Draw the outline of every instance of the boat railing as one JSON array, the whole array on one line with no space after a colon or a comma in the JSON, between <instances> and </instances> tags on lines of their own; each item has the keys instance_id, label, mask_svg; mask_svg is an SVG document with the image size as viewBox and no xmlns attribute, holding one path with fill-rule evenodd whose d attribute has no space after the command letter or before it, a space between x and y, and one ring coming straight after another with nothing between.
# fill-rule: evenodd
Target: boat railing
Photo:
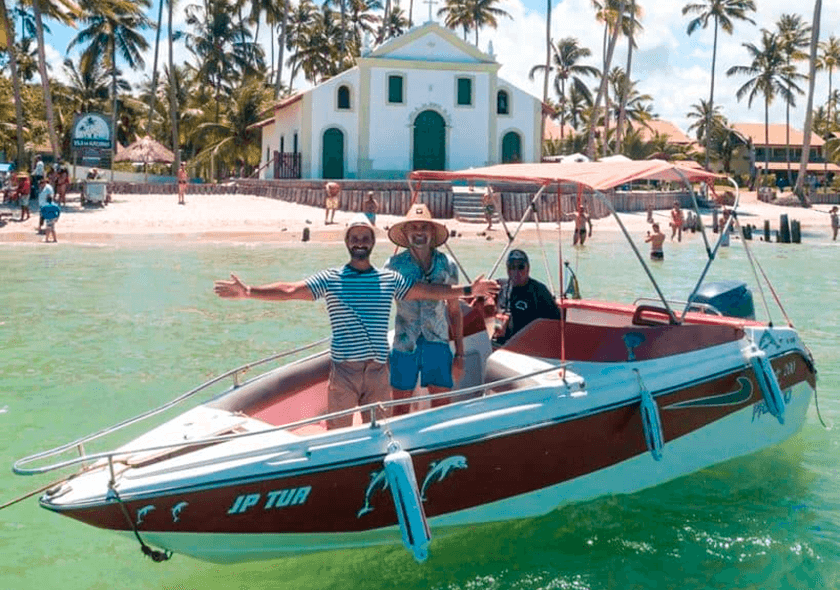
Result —
<instances>
[{"instance_id":1,"label":"boat railing","mask_svg":"<svg viewBox=\"0 0 840 590\"><path fill-rule=\"evenodd\" d=\"M115 476L114 463L120 463L119 458L174 449L205 446L253 436L264 436L273 432L290 431L306 426L358 413L370 415L369 428L376 429L394 418L377 418L377 414L396 406L442 398L462 398L478 393L484 396L491 390L555 371L559 372L565 383L565 373L568 363L558 363L526 374L518 375L453 391L373 403L336 412L320 415L265 429L219 435L190 440L185 440L134 449L117 449L87 454L80 442L92 440L114 431L130 423L135 423L153 414L153 410L95 434L55 448L20 459L13 464L13 471L19 475L39 475L85 463L107 461L113 482ZM80 450L80 456L41 467L26 467L32 463L61 454L76 447ZM277 448L309 442L315 438L306 440L284 440ZM81 471L101 466L101 463L93 463ZM228 459L235 460L242 455L232 455ZM304 350L324 341L295 350ZM254 366L264 361L259 361L245 366ZM200 386L188 393L194 393L204 386ZM77 474L69 474L68 479L74 478ZM207 383L215 383L221 378L217 378ZM185 394L176 399L182 400L186 398ZM234 371L228 371L225 375L230 376ZM166 405L171 408L172 402ZM243 455L251 451L243 451Z\"/></svg>"},{"instance_id":2,"label":"boat railing","mask_svg":"<svg viewBox=\"0 0 840 590\"><path fill-rule=\"evenodd\" d=\"M78 449L80 454L80 460L84 461L86 457L91 457L84 451L84 444L114 433L127 427L138 423L160 414L178 405L228 378L233 377L233 388L240 387L239 376L254 368L276 360L294 355L307 350L321 346L329 342L329 338L324 338L315 342L287 351L280 352L261 359L244 364L229 370L207 381L162 405L128 419L47 451L32 455L15 463L14 472L24 475L29 475L46 471L28 472L19 472L16 467L19 463L24 464L58 455L73 449ZM294 362L302 362L310 358L326 354L325 350Z\"/></svg>"}]
</instances>

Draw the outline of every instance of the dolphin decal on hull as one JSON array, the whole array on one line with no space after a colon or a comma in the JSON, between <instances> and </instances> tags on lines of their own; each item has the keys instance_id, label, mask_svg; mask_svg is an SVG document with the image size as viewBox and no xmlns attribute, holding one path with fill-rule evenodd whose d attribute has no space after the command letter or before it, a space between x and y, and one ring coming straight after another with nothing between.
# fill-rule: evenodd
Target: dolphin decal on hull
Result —
<instances>
[{"instance_id":1,"label":"dolphin decal on hull","mask_svg":"<svg viewBox=\"0 0 840 590\"><path fill-rule=\"evenodd\" d=\"M740 386L738 390L721 394L675 403L664 407L663 409L670 410L703 407L714 407L738 405L742 404L747 401L752 397L753 389L751 381L745 377L738 377L737 381Z\"/></svg>"}]
</instances>

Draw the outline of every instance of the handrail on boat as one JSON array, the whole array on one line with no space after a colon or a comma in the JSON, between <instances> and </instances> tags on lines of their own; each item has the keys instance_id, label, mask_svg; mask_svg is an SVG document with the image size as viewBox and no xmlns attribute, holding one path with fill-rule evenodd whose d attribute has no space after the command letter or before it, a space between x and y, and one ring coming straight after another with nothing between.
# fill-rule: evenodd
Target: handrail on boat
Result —
<instances>
[{"instance_id":1,"label":"handrail on boat","mask_svg":"<svg viewBox=\"0 0 840 590\"><path fill-rule=\"evenodd\" d=\"M20 459L13 464L13 472L19 475L36 475L50 472L87 462L105 459L112 468L115 458L170 449L214 444L247 437L264 435L280 431L294 429L319 422L353 414L357 412L364 413L369 412L373 418L370 423L370 428L378 428L378 423L375 419L376 411L395 406L438 398L462 397L481 391L486 395L487 390L530 378L553 371L565 371L569 363L561 363L526 374L514 376L453 391L375 403L305 419L263 430L223 435L134 449L104 451L74 458L42 467L26 468L25 466L38 460L57 455L79 445L76 441ZM242 455L231 455L230 459L239 459ZM304 348L310 348L324 341L320 341ZM100 437L105 431L101 431L95 435ZM389 423L387 418L378 422ZM137 422L139 419L133 419L127 423ZM90 436L79 440L91 440ZM75 474L70 474L67 479L72 478ZM282 444L290 444L289 440Z\"/></svg>"},{"instance_id":2,"label":"handrail on boat","mask_svg":"<svg viewBox=\"0 0 840 590\"><path fill-rule=\"evenodd\" d=\"M329 337L317 341L289 351L281 352L259 360L250 362L230 370L209 380L162 405L123 421L50 450L35 454L20 460L13 467L14 472L23 475L29 475L35 473L19 472L16 467L19 463L24 464L60 454L78 446L82 457L89 456L85 454L83 444L92 441L159 414L181 403L213 385L231 376L234 376L234 387L239 387L238 375L260 365L304 351L328 343ZM325 354L326 350L315 355Z\"/></svg>"}]
</instances>

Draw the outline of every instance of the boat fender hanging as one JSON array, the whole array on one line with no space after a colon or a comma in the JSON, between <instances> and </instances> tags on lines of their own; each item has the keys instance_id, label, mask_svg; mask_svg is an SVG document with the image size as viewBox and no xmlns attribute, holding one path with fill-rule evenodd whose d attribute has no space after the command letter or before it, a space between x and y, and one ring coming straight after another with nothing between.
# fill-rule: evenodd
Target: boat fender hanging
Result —
<instances>
[{"instance_id":1,"label":"boat fender hanging","mask_svg":"<svg viewBox=\"0 0 840 590\"><path fill-rule=\"evenodd\" d=\"M637 369L633 369L639 381L640 391L640 411L646 444L649 451L654 459L658 462L662 457L662 449L664 445L661 421L657 404L651 393L647 390Z\"/></svg>"},{"instance_id":2,"label":"boat fender hanging","mask_svg":"<svg viewBox=\"0 0 840 590\"><path fill-rule=\"evenodd\" d=\"M393 499L401 530L403 543L420 564L428 558L428 547L431 540L431 536L419 491L411 457L409 453L400 449L399 445L392 444L383 462L386 475Z\"/></svg>"},{"instance_id":3,"label":"boat fender hanging","mask_svg":"<svg viewBox=\"0 0 840 590\"><path fill-rule=\"evenodd\" d=\"M785 407L784 398L776 376L769 359L764 351L757 348L753 348L748 351L748 357L760 389L763 395L765 403L770 413L777 418L780 424L784 424L784 417Z\"/></svg>"}]
</instances>

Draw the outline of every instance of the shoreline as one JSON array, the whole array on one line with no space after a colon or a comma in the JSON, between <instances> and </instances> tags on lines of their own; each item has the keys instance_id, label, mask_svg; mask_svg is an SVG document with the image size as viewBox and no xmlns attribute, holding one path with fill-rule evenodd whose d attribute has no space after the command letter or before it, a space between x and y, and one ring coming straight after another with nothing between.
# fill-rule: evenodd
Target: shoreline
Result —
<instances>
[{"instance_id":1,"label":"shoreline","mask_svg":"<svg viewBox=\"0 0 840 590\"><path fill-rule=\"evenodd\" d=\"M337 210L334 224L324 225L324 209L262 197L242 194L188 195L186 205L178 205L176 194L115 194L106 207L80 207L78 193L71 193L56 226L59 243L99 245L118 244L138 245L142 243L261 243L272 244L339 243L343 241L344 228L357 213ZM778 228L780 215L787 214L789 219L800 221L804 244L813 241L831 241L829 205L819 205L809 208L779 206L758 201L754 193L742 192L738 215L742 224L754 224L761 236L765 219L769 220L772 231ZM28 221L18 222L19 208L3 204L0 212L13 215L12 220L5 214L0 229L0 244L42 244L45 237L37 232L38 218L37 210ZM484 223L471 223L448 219L442 220L456 240L506 241L505 231L501 223L494 223L492 230L486 232ZM558 224L554 222L525 222L516 239L524 241L538 239L540 234L555 234ZM618 214L630 234L642 239L649 228L644 211ZM593 220L593 237L602 232L621 232L618 224L612 216ZM395 215L377 215L377 241L387 240L387 228L403 218ZM654 214L664 233L669 236L668 210L655 210ZM572 221L560 223L561 231L571 239L573 225ZM520 226L519 221L507 221L507 228L512 233ZM712 215L704 212L702 219L707 228L711 227ZM304 241L305 227L309 230L309 239Z\"/></svg>"}]
</instances>

